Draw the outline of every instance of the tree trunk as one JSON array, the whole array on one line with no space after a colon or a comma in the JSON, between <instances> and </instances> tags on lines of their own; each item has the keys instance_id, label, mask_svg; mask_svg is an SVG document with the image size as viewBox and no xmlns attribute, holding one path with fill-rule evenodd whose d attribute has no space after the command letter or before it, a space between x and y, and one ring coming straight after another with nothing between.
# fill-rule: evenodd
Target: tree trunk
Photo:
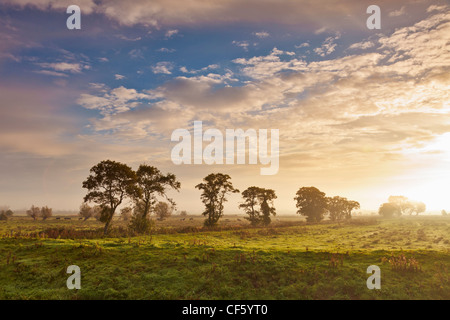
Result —
<instances>
[{"instance_id":1,"label":"tree trunk","mask_svg":"<svg viewBox=\"0 0 450 320\"><path fill-rule=\"evenodd\" d=\"M109 227L111 220L110 218L106 223L104 229L104 235L107 235Z\"/></svg>"},{"instance_id":2,"label":"tree trunk","mask_svg":"<svg viewBox=\"0 0 450 320\"><path fill-rule=\"evenodd\" d=\"M111 223L115 210L110 214L110 215L108 219L105 224L104 231L104 235L108 235L107 234L109 230L109 227Z\"/></svg>"}]
</instances>

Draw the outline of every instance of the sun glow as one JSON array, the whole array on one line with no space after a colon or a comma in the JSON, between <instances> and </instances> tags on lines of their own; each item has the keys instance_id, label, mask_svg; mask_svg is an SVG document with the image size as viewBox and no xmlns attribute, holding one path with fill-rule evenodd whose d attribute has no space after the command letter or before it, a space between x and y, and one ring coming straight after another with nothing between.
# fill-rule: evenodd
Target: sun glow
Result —
<instances>
[{"instance_id":1,"label":"sun glow","mask_svg":"<svg viewBox=\"0 0 450 320\"><path fill-rule=\"evenodd\" d=\"M411 174L412 178L402 187L404 191L403 194L412 200L423 201L427 206L427 211L432 210L450 210L450 133L446 133L437 137L425 146L419 149L415 149L414 154L418 152L425 163L421 168ZM406 153L408 154L414 152L410 148Z\"/></svg>"}]
</instances>

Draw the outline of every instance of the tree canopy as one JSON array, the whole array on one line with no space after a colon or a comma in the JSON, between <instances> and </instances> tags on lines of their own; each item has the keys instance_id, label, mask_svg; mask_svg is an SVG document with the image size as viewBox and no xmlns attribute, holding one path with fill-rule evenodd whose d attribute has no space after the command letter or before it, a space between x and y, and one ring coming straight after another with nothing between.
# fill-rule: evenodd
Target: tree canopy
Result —
<instances>
[{"instance_id":1,"label":"tree canopy","mask_svg":"<svg viewBox=\"0 0 450 320\"><path fill-rule=\"evenodd\" d=\"M337 220L350 219L352 215L352 211L360 208L360 204L356 201L349 200L344 197L334 196L336 197L331 197L327 198L327 209L329 213L330 220L335 221Z\"/></svg>"},{"instance_id":2,"label":"tree canopy","mask_svg":"<svg viewBox=\"0 0 450 320\"><path fill-rule=\"evenodd\" d=\"M298 190L294 199L296 201L297 213L305 216L308 222L319 222L323 219L324 215L327 211L327 207L328 203L325 193L314 187L303 187Z\"/></svg>"},{"instance_id":3,"label":"tree canopy","mask_svg":"<svg viewBox=\"0 0 450 320\"><path fill-rule=\"evenodd\" d=\"M379 214L386 217L399 216L406 214L412 215L414 213L417 215L426 211L426 207L425 203L421 202L413 201L404 196L391 196L388 198L388 202L381 205L380 209L383 207L381 211L379 209Z\"/></svg>"},{"instance_id":4,"label":"tree canopy","mask_svg":"<svg viewBox=\"0 0 450 320\"><path fill-rule=\"evenodd\" d=\"M201 199L205 206L205 210L202 214L208 217L204 222L205 226L212 226L216 225L219 220L223 215L224 204L227 200L226 195L230 193L237 193L240 191L234 188L231 182L231 178L228 174L216 173L217 174L212 173L207 176L203 179L203 183L196 185L195 188L202 190Z\"/></svg>"},{"instance_id":5,"label":"tree canopy","mask_svg":"<svg viewBox=\"0 0 450 320\"><path fill-rule=\"evenodd\" d=\"M166 198L173 207L175 203L172 199L168 198L166 193L168 188L171 188L178 191L181 186L180 182L176 180L176 176L170 173L163 175L160 170L155 167L144 164L141 164L136 172L137 179L137 183L142 192L142 196L136 199L142 203L138 205L142 212L143 218L147 217L151 209L157 202L156 196L161 196Z\"/></svg>"},{"instance_id":6,"label":"tree canopy","mask_svg":"<svg viewBox=\"0 0 450 320\"><path fill-rule=\"evenodd\" d=\"M102 207L102 211L100 220L105 223L104 233L107 233L117 207L128 197L135 199L140 197L142 192L137 185L137 178L136 174L128 165L118 162L109 160L105 160L92 167L90 171L91 173L81 186L89 191L84 198L85 202L93 201Z\"/></svg>"},{"instance_id":7,"label":"tree canopy","mask_svg":"<svg viewBox=\"0 0 450 320\"><path fill-rule=\"evenodd\" d=\"M242 195L244 199L244 203L240 204L239 207L244 209L244 210L248 216L244 218L249 220L252 225L256 225L261 224L266 225L270 224L271 220L270 215L276 216L276 211L273 205L273 200L277 198L274 190L270 189L266 189L258 187L252 186L243 191Z\"/></svg>"},{"instance_id":8,"label":"tree canopy","mask_svg":"<svg viewBox=\"0 0 450 320\"><path fill-rule=\"evenodd\" d=\"M40 218L41 212L40 208L33 205L32 205L30 209L26 211L26 214L30 217L34 219L32 220L36 220L39 216Z\"/></svg>"}]
</instances>

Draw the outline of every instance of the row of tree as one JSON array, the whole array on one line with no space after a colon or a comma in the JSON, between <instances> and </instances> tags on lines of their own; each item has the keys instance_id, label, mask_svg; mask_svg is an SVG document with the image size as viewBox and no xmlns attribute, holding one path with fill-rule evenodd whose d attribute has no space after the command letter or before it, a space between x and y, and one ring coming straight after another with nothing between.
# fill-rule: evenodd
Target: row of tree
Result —
<instances>
[{"instance_id":1,"label":"row of tree","mask_svg":"<svg viewBox=\"0 0 450 320\"><path fill-rule=\"evenodd\" d=\"M240 191L232 186L230 175L219 173L212 173L205 177L202 182L194 187L202 191L201 199L205 206L205 209L202 214L207 217L204 223L205 226L215 226L223 215L224 209L224 204L227 200L226 195L232 193L239 193ZM270 215L276 216L276 211L273 205L273 200L277 198L274 190L252 186L241 192L244 202L239 205L245 212L248 216L245 218L253 225L268 225L271 221Z\"/></svg>"},{"instance_id":2,"label":"row of tree","mask_svg":"<svg viewBox=\"0 0 450 320\"><path fill-rule=\"evenodd\" d=\"M100 221L105 222L104 233L106 234L110 227L114 215L117 209L126 199L130 199L134 206L134 214L131 220L131 225L140 230L149 228L148 216L152 208L157 202L157 196L165 197L174 207L175 204L172 199L168 198L167 191L170 188L178 191L181 183L177 181L175 175L171 174L163 175L157 168L145 164L141 164L137 171L133 171L128 165L118 162L109 160L105 160L92 167L90 171L91 173L81 186L89 191L84 198L84 202L93 202L99 205L99 209Z\"/></svg>"},{"instance_id":3,"label":"row of tree","mask_svg":"<svg viewBox=\"0 0 450 320\"><path fill-rule=\"evenodd\" d=\"M426 211L426 205L422 202L411 201L407 197L403 196L390 196L387 203L382 204L379 209L379 214L385 217L392 217L399 216L407 214L411 215L415 213L417 215Z\"/></svg>"},{"instance_id":4,"label":"row of tree","mask_svg":"<svg viewBox=\"0 0 450 320\"><path fill-rule=\"evenodd\" d=\"M12 217L14 213L13 212L13 211L8 208L6 209L4 209L0 210L0 220L7 220L11 217Z\"/></svg>"},{"instance_id":5,"label":"row of tree","mask_svg":"<svg viewBox=\"0 0 450 320\"><path fill-rule=\"evenodd\" d=\"M344 197L334 196L336 197L326 197L325 193L314 187L303 187L298 190L294 199L296 201L297 213L305 216L308 222L320 222L328 214L330 219L334 221L346 219L350 219L352 215L352 211L360 208L360 204L356 201L349 200Z\"/></svg>"},{"instance_id":6,"label":"row of tree","mask_svg":"<svg viewBox=\"0 0 450 320\"><path fill-rule=\"evenodd\" d=\"M326 214L329 214L330 219L334 221L351 218L352 211L361 207L359 203L339 196L329 197L315 187L303 187L298 190L294 199L296 201L297 213L306 217L308 222L320 222ZM203 183L197 185L196 188L202 190L201 198L206 210L202 213L208 218L205 221L205 226L215 226L223 214L224 202L226 202L226 195L230 193L236 193L240 191L233 187L230 176L225 174L218 173L209 175L203 179ZM276 216L276 212L273 202L277 197L274 190L252 186L243 191L242 196L245 201L238 206L244 210L247 215L246 219L253 225L268 225L271 221L270 215Z\"/></svg>"},{"instance_id":7,"label":"row of tree","mask_svg":"<svg viewBox=\"0 0 450 320\"><path fill-rule=\"evenodd\" d=\"M101 213L103 209L100 205L91 206L86 203L82 203L79 209L79 214L81 218L85 221L90 218L94 218L97 220L101 220ZM174 208L169 203L165 202L157 202L152 211L156 217L160 220L164 219L171 216ZM138 208L134 207L127 206L120 210L120 218L124 221L130 221L137 212ZM188 212L184 211L180 211L180 216L186 216Z\"/></svg>"},{"instance_id":8,"label":"row of tree","mask_svg":"<svg viewBox=\"0 0 450 320\"><path fill-rule=\"evenodd\" d=\"M174 201L166 196L168 189L179 190L181 185L174 174L162 174L157 168L144 164L140 165L136 173L128 165L110 160L105 160L91 168L89 177L83 182L83 187L89 191L84 198L85 204L80 207L80 213L86 219L92 216L99 216L99 220L105 223L104 234L108 232L113 217L118 207L127 199L131 200L133 207L123 208L121 212L123 217L130 216L130 227L137 231L146 231L149 226L148 218L151 212L155 212L161 218L169 214L175 205ZM308 222L320 222L327 213L331 220L351 219L352 210L359 209L359 203L342 197L326 197L324 193L314 187L303 187L298 190L295 197L298 214L305 216ZM201 198L205 208L202 214L206 217L204 225L209 227L217 225L224 212L224 205L227 200L227 195L241 192L233 186L229 175L220 173L212 173L205 177L202 182L194 187L202 191ZM246 219L253 225L268 225L271 221L271 216L275 216L276 212L273 202L277 197L274 190L251 186L242 192L243 202L239 206L247 215ZM164 202L158 202L157 197L164 197L171 205L170 210L168 204ZM98 206L92 207L88 206L86 202L94 202Z\"/></svg>"},{"instance_id":9,"label":"row of tree","mask_svg":"<svg viewBox=\"0 0 450 320\"><path fill-rule=\"evenodd\" d=\"M41 218L44 220L45 220L51 217L53 213L52 208L50 208L47 206L40 208L36 206L32 205L30 209L26 211L27 216L28 216L34 219L32 220L38 220L36 219Z\"/></svg>"}]
</instances>

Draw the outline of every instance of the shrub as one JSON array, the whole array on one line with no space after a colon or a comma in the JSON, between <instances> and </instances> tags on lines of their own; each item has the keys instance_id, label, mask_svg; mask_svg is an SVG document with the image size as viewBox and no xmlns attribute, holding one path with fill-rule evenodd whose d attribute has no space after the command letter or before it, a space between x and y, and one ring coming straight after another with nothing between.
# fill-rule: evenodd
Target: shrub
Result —
<instances>
[{"instance_id":1,"label":"shrub","mask_svg":"<svg viewBox=\"0 0 450 320\"><path fill-rule=\"evenodd\" d=\"M129 221L131 219L132 215L132 208L128 207L124 207L126 208L122 208L120 212L122 220L125 221Z\"/></svg>"},{"instance_id":2,"label":"shrub","mask_svg":"<svg viewBox=\"0 0 450 320\"><path fill-rule=\"evenodd\" d=\"M41 208L41 215L43 220L45 220L51 217L52 215L52 208L48 208L48 206L46 206Z\"/></svg>"},{"instance_id":3,"label":"shrub","mask_svg":"<svg viewBox=\"0 0 450 320\"><path fill-rule=\"evenodd\" d=\"M182 210L180 213L181 218L182 217L186 217L188 214L186 210Z\"/></svg>"},{"instance_id":4,"label":"shrub","mask_svg":"<svg viewBox=\"0 0 450 320\"><path fill-rule=\"evenodd\" d=\"M147 217L142 216L144 215L138 214L134 214L131 218L130 222L128 226L129 230L134 233L139 234L150 234L154 226L154 221L151 220Z\"/></svg>"},{"instance_id":5,"label":"shrub","mask_svg":"<svg viewBox=\"0 0 450 320\"><path fill-rule=\"evenodd\" d=\"M421 268L419 263L414 257L408 258L403 254L400 255L396 257L392 256L388 258L386 257L382 258L382 262L388 262L391 266L392 270L400 272L417 272L421 271Z\"/></svg>"},{"instance_id":6,"label":"shrub","mask_svg":"<svg viewBox=\"0 0 450 320\"><path fill-rule=\"evenodd\" d=\"M163 219L168 217L171 216L173 210L174 209L170 207L168 203L164 202L158 202L155 207L154 210L154 211L156 215L159 219Z\"/></svg>"}]
</instances>

